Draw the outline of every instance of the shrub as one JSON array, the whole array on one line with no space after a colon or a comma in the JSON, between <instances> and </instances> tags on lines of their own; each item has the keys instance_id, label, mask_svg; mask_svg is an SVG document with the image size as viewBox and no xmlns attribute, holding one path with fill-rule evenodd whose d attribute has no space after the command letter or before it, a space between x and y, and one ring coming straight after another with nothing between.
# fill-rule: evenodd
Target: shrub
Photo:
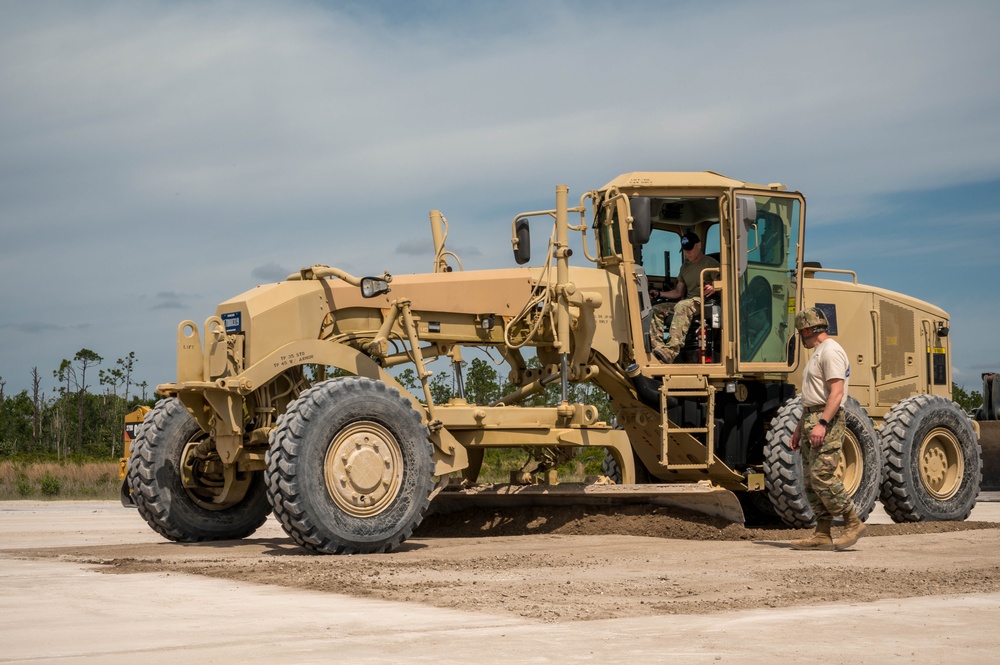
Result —
<instances>
[{"instance_id":1,"label":"shrub","mask_svg":"<svg viewBox=\"0 0 1000 665\"><path fill-rule=\"evenodd\" d=\"M61 487L61 482L59 478L46 471L40 480L40 487L43 494L47 496L55 496L59 494Z\"/></svg>"},{"instance_id":2,"label":"shrub","mask_svg":"<svg viewBox=\"0 0 1000 665\"><path fill-rule=\"evenodd\" d=\"M23 497L33 494L35 490L33 484L27 474L23 472L21 472L16 475L15 485L17 493Z\"/></svg>"}]
</instances>

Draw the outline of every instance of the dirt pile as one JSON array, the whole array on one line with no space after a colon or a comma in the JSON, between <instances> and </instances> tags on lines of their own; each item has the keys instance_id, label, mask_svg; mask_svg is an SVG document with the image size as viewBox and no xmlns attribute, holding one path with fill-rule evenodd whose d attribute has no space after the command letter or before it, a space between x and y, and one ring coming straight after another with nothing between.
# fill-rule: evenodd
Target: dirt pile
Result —
<instances>
[{"instance_id":1,"label":"dirt pile","mask_svg":"<svg viewBox=\"0 0 1000 665\"><path fill-rule=\"evenodd\" d=\"M775 526L770 528L748 527L719 518L673 508L641 505L611 508L576 506L521 507L497 509L479 508L429 516L414 533L415 538L464 538L488 536L504 537L550 534L598 536L603 535L623 535L687 540L762 541L788 541L810 531ZM968 522L931 522L868 526L868 536L940 533L997 527L996 523Z\"/></svg>"}]
</instances>

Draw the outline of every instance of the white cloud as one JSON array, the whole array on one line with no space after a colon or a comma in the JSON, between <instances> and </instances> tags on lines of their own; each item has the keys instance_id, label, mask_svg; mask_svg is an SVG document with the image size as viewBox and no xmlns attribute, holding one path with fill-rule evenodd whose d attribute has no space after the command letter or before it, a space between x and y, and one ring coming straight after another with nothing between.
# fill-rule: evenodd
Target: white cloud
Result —
<instances>
[{"instance_id":1,"label":"white cloud","mask_svg":"<svg viewBox=\"0 0 1000 665\"><path fill-rule=\"evenodd\" d=\"M358 273L427 271L427 257L401 251L427 234L427 210L439 208L452 220L450 246L460 247L466 269L509 264L509 222L517 211L551 207L554 184L570 184L574 197L624 171L709 169L757 182L781 181L809 196L812 219L819 224L870 209L882 193L1000 178L1000 87L995 36L1000 7L988 2L758 3L561 2L431 3L420 13L398 3L226 2L199 3L6 3L0 6L0 300L7 323L0 376L26 384L29 363L45 368L84 345L110 356L136 350L152 383L172 378L174 318L204 319L222 299L312 263L335 264ZM47 343L14 338L24 326L64 327L85 322L101 332L86 340L46 333ZM139 303L160 313L141 321L124 315ZM201 296L169 300L154 295L165 290Z\"/></svg>"}]
</instances>

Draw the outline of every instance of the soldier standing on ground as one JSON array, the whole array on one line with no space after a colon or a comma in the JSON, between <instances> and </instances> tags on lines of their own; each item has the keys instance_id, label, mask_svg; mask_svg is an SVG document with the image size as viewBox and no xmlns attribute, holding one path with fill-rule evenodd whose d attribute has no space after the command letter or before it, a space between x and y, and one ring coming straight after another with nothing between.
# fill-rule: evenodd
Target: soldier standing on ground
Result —
<instances>
[{"instance_id":1,"label":"soldier standing on ground","mask_svg":"<svg viewBox=\"0 0 1000 665\"><path fill-rule=\"evenodd\" d=\"M829 323L823 311L814 307L802 310L796 315L795 324L805 347L814 351L803 371L802 384L803 415L789 442L791 450L801 449L806 494L817 520L815 532L810 538L790 542L791 548L807 550L841 550L854 545L867 529L857 516L853 504L836 472L842 458L842 443L846 428L842 407L846 401L850 371L848 357L838 342L828 336ZM845 532L835 540L831 536L832 521L837 516L843 516Z\"/></svg>"},{"instance_id":2,"label":"soldier standing on ground","mask_svg":"<svg viewBox=\"0 0 1000 665\"><path fill-rule=\"evenodd\" d=\"M698 236L690 231L681 236L681 248L685 261L679 272L677 283L673 289L668 291L652 291L651 296L675 300L684 299L676 303L665 303L654 305L651 329L653 355L663 363L673 363L681 348L692 320L700 306L703 295L706 299L714 294L713 276L710 272L707 276L703 294L699 292L702 271L707 268L719 268L719 262L703 253L702 244ZM667 343L663 339L663 322L665 317L672 309L674 314L670 328Z\"/></svg>"}]
</instances>

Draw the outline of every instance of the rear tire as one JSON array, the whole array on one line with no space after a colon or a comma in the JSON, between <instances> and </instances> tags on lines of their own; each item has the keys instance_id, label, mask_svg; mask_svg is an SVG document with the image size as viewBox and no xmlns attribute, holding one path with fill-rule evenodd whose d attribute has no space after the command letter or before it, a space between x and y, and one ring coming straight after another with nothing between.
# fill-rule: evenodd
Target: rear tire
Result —
<instances>
[{"instance_id":1,"label":"rear tire","mask_svg":"<svg viewBox=\"0 0 1000 665\"><path fill-rule=\"evenodd\" d=\"M181 471L184 455L190 444L207 437L178 399L161 400L149 414L132 444L126 481L131 489L131 497L139 513L156 532L171 540L182 542L239 539L249 536L265 522L270 511L261 472L243 473L239 482L246 487L242 498L229 504L214 504L211 497L217 487L207 483L204 488L183 487Z\"/></svg>"},{"instance_id":2,"label":"rear tire","mask_svg":"<svg viewBox=\"0 0 1000 665\"><path fill-rule=\"evenodd\" d=\"M790 449L788 444L802 416L801 396L797 396L781 407L772 421L764 451L765 486L775 511L784 523L794 528L805 528L815 524L815 516L806 496L800 453ZM862 521L866 519L877 501L882 472L882 442L865 410L852 398L848 398L843 410L847 431L844 436L842 462L838 470L847 491L851 495L857 515Z\"/></svg>"},{"instance_id":3,"label":"rear tire","mask_svg":"<svg viewBox=\"0 0 1000 665\"><path fill-rule=\"evenodd\" d=\"M954 402L943 397L928 395L918 395L903 400L894 406L886 417L883 429L885 471L881 489L881 499L886 511L895 522L960 521L967 518L976 504L982 477L981 451L969 416Z\"/></svg>"},{"instance_id":4,"label":"rear tire","mask_svg":"<svg viewBox=\"0 0 1000 665\"><path fill-rule=\"evenodd\" d=\"M429 496L433 486L433 448L420 416L397 391L380 382L361 377L342 377L320 383L303 393L288 409L271 435L266 474L269 499L284 530L301 546L316 553L333 554L388 552L399 546L421 522L429 505Z\"/></svg>"},{"instance_id":5,"label":"rear tire","mask_svg":"<svg viewBox=\"0 0 1000 665\"><path fill-rule=\"evenodd\" d=\"M622 484L622 474L620 466L617 460L611 452L607 449L605 457L602 463L602 475L606 476L616 484ZM636 484L648 484L653 482L649 473L641 459L633 453L634 464L636 479Z\"/></svg>"},{"instance_id":6,"label":"rear tire","mask_svg":"<svg viewBox=\"0 0 1000 665\"><path fill-rule=\"evenodd\" d=\"M616 484L621 484L622 480L622 474L620 466L614 456L608 450L602 463L602 475L607 477Z\"/></svg>"}]
</instances>

